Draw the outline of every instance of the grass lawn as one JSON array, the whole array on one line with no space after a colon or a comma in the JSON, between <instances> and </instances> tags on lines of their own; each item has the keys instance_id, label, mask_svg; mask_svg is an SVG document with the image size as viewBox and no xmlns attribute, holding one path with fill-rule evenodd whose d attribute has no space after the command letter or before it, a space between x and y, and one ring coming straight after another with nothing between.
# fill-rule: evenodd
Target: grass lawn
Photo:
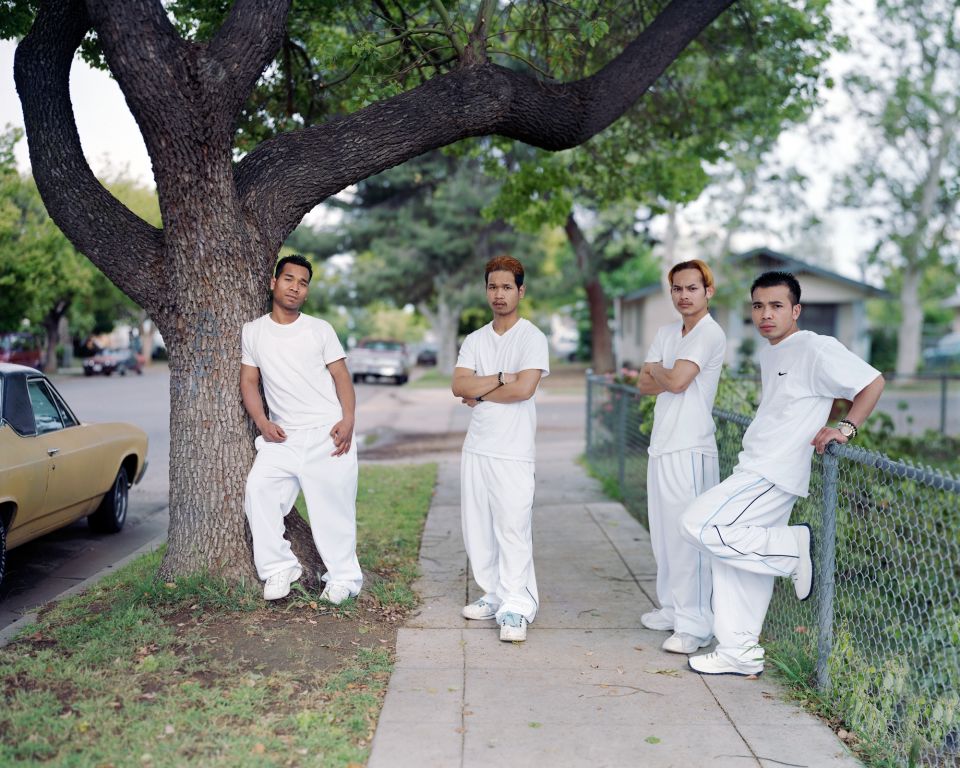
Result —
<instances>
[{"instance_id":1,"label":"grass lawn","mask_svg":"<svg viewBox=\"0 0 960 768\"><path fill-rule=\"evenodd\" d=\"M162 552L145 556L79 596L64 601L42 612L37 624L0 652L0 675L4 699L0 715L0 765L123 766L347 766L365 762L391 668L397 625L417 601L410 584L415 576L419 540L436 477L436 464L400 466L361 466L358 499L359 556L367 578L363 594L339 607L317 603L317 596L295 589L287 600L264 604L259 585L232 587L204 576L164 584L156 575Z\"/></svg>"},{"instance_id":2,"label":"grass lawn","mask_svg":"<svg viewBox=\"0 0 960 768\"><path fill-rule=\"evenodd\" d=\"M412 380L405 385L407 388L418 389L447 389L451 388L452 378L451 374L445 373L434 367L427 370L420 376Z\"/></svg>"}]
</instances>

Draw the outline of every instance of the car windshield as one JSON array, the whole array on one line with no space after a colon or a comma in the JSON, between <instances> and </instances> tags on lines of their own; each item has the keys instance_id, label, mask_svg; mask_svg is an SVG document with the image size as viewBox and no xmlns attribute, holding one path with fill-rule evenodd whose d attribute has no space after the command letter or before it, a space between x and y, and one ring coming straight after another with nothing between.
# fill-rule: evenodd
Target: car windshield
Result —
<instances>
[{"instance_id":1,"label":"car windshield","mask_svg":"<svg viewBox=\"0 0 960 768\"><path fill-rule=\"evenodd\" d=\"M362 342L360 345L363 349L377 351L402 351L403 346L400 342L382 341L379 340L373 341Z\"/></svg>"}]
</instances>

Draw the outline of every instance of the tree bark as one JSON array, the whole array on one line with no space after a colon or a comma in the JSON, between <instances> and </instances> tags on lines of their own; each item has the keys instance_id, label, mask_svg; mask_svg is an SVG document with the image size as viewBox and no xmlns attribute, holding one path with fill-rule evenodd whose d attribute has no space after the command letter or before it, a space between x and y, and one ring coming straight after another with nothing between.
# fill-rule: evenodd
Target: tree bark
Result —
<instances>
[{"instance_id":1,"label":"tree bark","mask_svg":"<svg viewBox=\"0 0 960 768\"><path fill-rule=\"evenodd\" d=\"M590 319L592 348L592 366L595 373L606 373L614 370L613 341L609 323L610 302L599 279L598 272L598 258L592 246L579 226L572 211L566 219L564 229L575 255L587 299Z\"/></svg>"},{"instance_id":2,"label":"tree bark","mask_svg":"<svg viewBox=\"0 0 960 768\"><path fill-rule=\"evenodd\" d=\"M15 82L22 101L33 172L49 214L74 245L153 318L166 339L170 357L171 434L169 547L161 571L166 578L204 570L237 580L254 574L242 505L245 477L253 458L254 429L242 410L238 382L241 325L264 311L268 276L280 245L310 209L338 190L426 151L471 136L498 134L553 150L577 145L609 125L637 100L694 37L733 0L675 0L618 56L591 78L568 84L542 82L474 57L467 66L349 116L267 141L233 166L233 127L244 102L282 42L290 0L237 0L221 30L206 44L191 44L178 37L160 0L45 0L29 34L16 49ZM164 227L159 231L132 214L97 181L84 157L75 125L68 84L70 67L77 47L90 29L95 30L108 63L141 130L153 164ZM596 282L588 291L597 308L595 345L609 349L605 299ZM289 516L296 552L313 552L308 529Z\"/></svg>"},{"instance_id":3,"label":"tree bark","mask_svg":"<svg viewBox=\"0 0 960 768\"><path fill-rule=\"evenodd\" d=\"M902 315L898 338L896 372L900 375L912 375L916 373L920 358L920 351L922 336L923 310L919 295L922 270L916 269L904 269L902 276L902 284L900 292L900 303Z\"/></svg>"},{"instance_id":4,"label":"tree bark","mask_svg":"<svg viewBox=\"0 0 960 768\"><path fill-rule=\"evenodd\" d=\"M55 373L58 367L56 350L60 343L60 324L62 319L66 314L72 302L71 299L59 299L48 312L42 322L45 332L45 353L42 365L42 371L49 373Z\"/></svg>"}]
</instances>

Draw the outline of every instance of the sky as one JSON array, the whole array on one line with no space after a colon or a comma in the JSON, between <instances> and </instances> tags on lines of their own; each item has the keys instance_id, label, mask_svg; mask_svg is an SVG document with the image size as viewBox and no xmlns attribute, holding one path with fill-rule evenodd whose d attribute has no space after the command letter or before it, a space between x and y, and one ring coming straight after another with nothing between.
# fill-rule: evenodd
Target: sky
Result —
<instances>
[{"instance_id":1,"label":"sky","mask_svg":"<svg viewBox=\"0 0 960 768\"><path fill-rule=\"evenodd\" d=\"M824 112L838 120L833 139L828 147L812 148L804 129L789 132L782 137L778 151L780 162L795 164L812 179L806 198L812 207L819 210L825 222L825 248L833 253L835 270L850 277L862 278L856 261L867 239L855 212L832 210L829 205L830 179L834 173L855 158L857 141L863 130L850 118L847 98L839 87L826 93ZM137 126L116 83L107 73L92 69L77 58L71 70L70 86L78 130L85 154L95 174L102 178L122 174L153 187L151 163ZM0 125L23 126L23 118L13 79L14 41L0 41ZM779 250L790 246L789 238L772 226L769 231L742 236L733 244L739 250L765 245ZM836 22L842 29L863 23L864 16L870 14L870 0L840 1ZM29 172L28 143L24 140L17 146L17 159L22 172ZM840 75L850 60L839 57L831 63L832 75ZM323 219L318 209L305 220L311 224ZM681 236L681 247L695 248L689 237L686 242ZM692 214L703 216L705 212L693 210ZM687 234L692 237L692 228L686 228Z\"/></svg>"}]
</instances>

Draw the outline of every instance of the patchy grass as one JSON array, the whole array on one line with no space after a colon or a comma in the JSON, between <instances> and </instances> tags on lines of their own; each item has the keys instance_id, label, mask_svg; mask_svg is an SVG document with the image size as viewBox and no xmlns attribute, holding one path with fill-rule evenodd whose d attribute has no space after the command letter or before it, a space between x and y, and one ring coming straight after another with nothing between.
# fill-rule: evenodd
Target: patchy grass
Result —
<instances>
[{"instance_id":1,"label":"patchy grass","mask_svg":"<svg viewBox=\"0 0 960 768\"><path fill-rule=\"evenodd\" d=\"M435 480L436 465L362 467L358 508L360 555L368 580L364 593L339 608L316 603L316 596L297 589L290 599L265 605L258 585L230 585L205 575L166 583L156 577L162 551L145 556L82 594L45 610L35 626L0 653L3 704L0 708L0 765L115 766L340 766L364 763L390 672L397 624L417 601L410 587L415 574L418 543Z\"/></svg>"}]
</instances>

